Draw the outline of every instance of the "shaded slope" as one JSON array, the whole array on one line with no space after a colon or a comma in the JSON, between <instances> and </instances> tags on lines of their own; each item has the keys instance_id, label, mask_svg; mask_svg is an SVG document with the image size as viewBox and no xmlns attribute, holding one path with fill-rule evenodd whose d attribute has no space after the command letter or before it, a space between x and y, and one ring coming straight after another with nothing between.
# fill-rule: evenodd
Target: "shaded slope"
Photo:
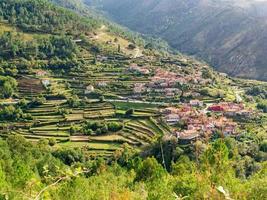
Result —
<instances>
[{"instance_id":1,"label":"shaded slope","mask_svg":"<svg viewBox=\"0 0 267 200\"><path fill-rule=\"evenodd\" d=\"M233 2L231 1L191 0L187 1L179 0L150 0L146 1L136 0L108 0L100 3L87 0L87 3L105 11L116 21L137 31L148 34L153 34L161 37L168 41L171 45L182 52L198 56L208 61L219 70L230 74L230 75L267 80L267 59L264 53L267 47L267 40L266 36L267 30L267 5L266 1L253 1L241 0Z\"/></svg>"}]
</instances>

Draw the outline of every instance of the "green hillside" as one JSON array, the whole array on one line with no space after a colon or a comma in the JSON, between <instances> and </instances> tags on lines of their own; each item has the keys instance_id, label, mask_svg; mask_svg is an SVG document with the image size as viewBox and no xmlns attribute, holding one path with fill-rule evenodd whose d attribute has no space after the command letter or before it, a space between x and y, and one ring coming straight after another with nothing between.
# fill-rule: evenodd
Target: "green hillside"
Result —
<instances>
[{"instance_id":1,"label":"green hillside","mask_svg":"<svg viewBox=\"0 0 267 200\"><path fill-rule=\"evenodd\" d=\"M207 61L218 70L229 74L235 76L252 79L267 80L266 64L267 62L265 54L267 41L265 36L267 29L266 18L267 20L267 5L266 1L249 0L227 1L198 0L193 1L175 0L163 0L159 1L155 0L148 1L136 0L117 0L95 1L86 0L86 2L97 9L102 10L110 17L117 22L130 28L131 29L142 33L155 35L164 39L173 47L182 52L187 54L194 55Z\"/></svg>"},{"instance_id":2,"label":"green hillside","mask_svg":"<svg viewBox=\"0 0 267 200\"><path fill-rule=\"evenodd\" d=\"M61 7L44 0L5 0L0 2L0 96L0 199L34 199L107 200L174 199L266 199L266 136L267 123L266 108L267 86L265 82L236 79L215 71L206 64L187 56L170 54L160 45L156 45L154 39L147 40L97 16L89 17L90 11L86 7L83 14L80 9L84 5L68 1L57 1Z\"/></svg>"}]
</instances>

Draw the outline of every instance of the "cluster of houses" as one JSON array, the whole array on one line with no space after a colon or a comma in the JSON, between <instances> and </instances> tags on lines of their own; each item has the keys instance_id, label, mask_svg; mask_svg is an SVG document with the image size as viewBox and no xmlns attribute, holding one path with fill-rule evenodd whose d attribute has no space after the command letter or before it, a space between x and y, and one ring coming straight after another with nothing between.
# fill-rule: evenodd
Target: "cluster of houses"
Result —
<instances>
[{"instance_id":1,"label":"cluster of houses","mask_svg":"<svg viewBox=\"0 0 267 200\"><path fill-rule=\"evenodd\" d=\"M225 102L221 102L217 104L214 104L208 107L208 110L212 112L218 112L222 113L226 116L232 117L237 116L241 116L248 117L254 112L250 109L245 109L245 108L244 104L240 103Z\"/></svg>"},{"instance_id":2,"label":"cluster of houses","mask_svg":"<svg viewBox=\"0 0 267 200\"><path fill-rule=\"evenodd\" d=\"M184 126L183 130L174 132L175 136L181 141L186 143L187 142L191 142L201 137L204 138L210 138L213 133L218 132L223 134L224 136L229 135L233 135L237 133L237 123L230 119L224 116L209 116L202 110L198 110L193 106L201 106L203 105L201 101L195 100L197 101L192 101L188 104L183 104L180 108L173 107L169 107L162 110L161 111L164 116L166 122L170 125L175 125L183 122Z\"/></svg>"},{"instance_id":3,"label":"cluster of houses","mask_svg":"<svg viewBox=\"0 0 267 200\"><path fill-rule=\"evenodd\" d=\"M36 70L35 75L38 77L43 77L49 74L47 73L49 72L42 70Z\"/></svg>"},{"instance_id":4,"label":"cluster of houses","mask_svg":"<svg viewBox=\"0 0 267 200\"><path fill-rule=\"evenodd\" d=\"M150 74L150 70L146 67L141 67L136 64L131 64L129 67L129 71L132 72L138 73L144 75L149 75Z\"/></svg>"},{"instance_id":5,"label":"cluster of houses","mask_svg":"<svg viewBox=\"0 0 267 200\"><path fill-rule=\"evenodd\" d=\"M163 95L167 98L172 98L178 95L181 95L181 88L180 90L179 85L185 84L189 84L191 83L203 85L211 82L212 81L208 79L204 79L203 80L201 71L198 71L189 75L186 75L182 73L176 73L172 72L160 68L156 68L154 72L154 76L150 79L149 83L138 83L134 84L133 90L135 94L140 94L145 92L150 93L154 93L158 94ZM145 75L150 73L149 69L142 67L143 68L136 66L138 65L131 65L129 69L131 71L139 72L140 73ZM195 97L199 96L199 94L194 94L193 97ZM190 92L190 95L192 95L192 92Z\"/></svg>"}]
</instances>

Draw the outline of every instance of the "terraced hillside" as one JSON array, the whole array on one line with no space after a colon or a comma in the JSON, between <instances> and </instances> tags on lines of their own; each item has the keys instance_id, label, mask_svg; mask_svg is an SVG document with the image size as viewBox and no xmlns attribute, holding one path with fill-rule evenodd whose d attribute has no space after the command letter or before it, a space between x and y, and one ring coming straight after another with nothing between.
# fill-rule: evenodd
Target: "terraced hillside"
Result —
<instances>
[{"instance_id":1,"label":"terraced hillside","mask_svg":"<svg viewBox=\"0 0 267 200\"><path fill-rule=\"evenodd\" d=\"M267 26L266 22L267 16L267 2L264 0L237 0L233 1L213 0L149 0L145 1L141 0L107 0L103 1L93 0L85 0L85 2L102 11L117 22L128 27L133 30L143 33L157 36L167 40L171 46L184 53L197 56L212 64L218 70L230 74L228 75L248 78L252 79L267 80L266 65L267 61L264 53L266 50L266 38Z\"/></svg>"},{"instance_id":2,"label":"terraced hillside","mask_svg":"<svg viewBox=\"0 0 267 200\"><path fill-rule=\"evenodd\" d=\"M214 126L221 120L244 131L250 127L237 126L232 120L240 123L247 119L242 116L235 119L227 119L221 118L222 113L215 113L209 112L209 106L222 102L232 103L251 98L246 93L249 87L241 80L233 79L224 74L213 71L209 66L191 58L180 55L173 55L140 45L121 34L115 33L105 24L96 21L88 22L72 13L68 16L66 11L50 5L52 12L64 13L63 18L53 20L54 24L44 32L39 29L44 26L28 19L22 23L19 17L21 10L26 10L29 16L30 10L26 2L36 5L30 0L23 3L14 1L20 9L12 13L6 12L0 24L0 54L2 59L0 63L0 88L4 91L0 101L0 133L3 138L13 134L22 135L30 141L37 142L45 140L54 148L80 147L84 149L89 157L100 156L106 158L112 157L127 145L137 150L154 143L160 138L178 138L177 134L190 128L190 123L196 119L198 127L203 127L202 123L213 119L214 132L223 128ZM242 106L251 110L243 110L253 120L258 102L252 103L246 100ZM66 34L62 33L55 24L67 23ZM264 114L260 112L257 116L264 120ZM205 134L198 130L201 135L200 141L204 139ZM259 126L259 132L264 131L265 126ZM80 24L73 23L80 18ZM39 13L44 19L48 16ZM79 31L71 29L74 25ZM264 87L264 83L256 83ZM179 113L169 113L173 110ZM262 124L261 119L256 124ZM5 4L0 4L4 8Z\"/></svg>"}]
</instances>

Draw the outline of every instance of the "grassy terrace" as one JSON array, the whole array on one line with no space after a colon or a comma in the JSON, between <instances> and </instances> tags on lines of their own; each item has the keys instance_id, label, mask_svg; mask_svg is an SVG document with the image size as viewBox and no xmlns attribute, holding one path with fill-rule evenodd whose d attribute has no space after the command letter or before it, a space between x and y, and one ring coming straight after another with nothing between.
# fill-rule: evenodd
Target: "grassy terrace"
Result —
<instances>
[{"instance_id":1,"label":"grassy terrace","mask_svg":"<svg viewBox=\"0 0 267 200\"><path fill-rule=\"evenodd\" d=\"M58 142L54 147L87 148L89 154L93 156L98 156L109 157L125 143L137 148L155 141L159 137L170 132L169 127L160 120L159 108L164 105L165 97L161 97L145 94L141 96L149 101L154 98L152 101L158 101L158 103L138 102L131 101L127 102L116 101L124 98L131 98L133 94L133 88L136 83L147 83L151 80L149 76L138 75L128 70L128 66L133 60L129 60L110 59L107 61L97 61L94 64L94 56L86 58L80 57L79 59L83 61L83 65L68 72L55 72L47 69L48 73L41 78L33 73L22 76L18 79L18 95L19 99L23 98L29 101L33 98L42 95L46 97L45 102L40 105L25 109L23 113L31 115L32 119L25 122L15 122L0 130L2 136L6 136L7 130L12 130L12 134L19 134L32 141L37 141L41 139L54 139ZM83 129L84 125L87 121L103 123L117 122L123 125L119 131L102 134L96 134L96 131L90 134L86 134ZM69 106L67 100L77 94L82 104L78 106ZM85 94L87 86L94 86L94 91L89 94ZM44 79L48 79L50 83L48 87L44 87L42 83ZM130 116L126 115L126 110L133 109L134 113ZM104 97L103 102L99 101L101 95ZM67 111L65 113L59 112L63 110ZM145 66L146 62L144 59L143 63ZM73 133L74 128L78 129Z\"/></svg>"},{"instance_id":2,"label":"grassy terrace","mask_svg":"<svg viewBox=\"0 0 267 200\"><path fill-rule=\"evenodd\" d=\"M86 147L90 155L108 157L110 156L125 143L138 148L143 145L151 143L158 137L168 132L164 127L158 123L159 112L158 111L159 105L146 103L130 102L99 102L97 99L99 95L91 94L85 95L85 90L88 85L93 85L96 92L102 93L107 99L110 98L115 100L123 96L127 97L132 94L132 88L135 83L145 83L149 81L147 77L137 76L127 72L126 67L129 65L123 61L118 66L119 60L115 66L112 62L104 63L91 64L92 59L85 60L83 61L88 63L83 68L72 73L60 74L50 73L44 77L40 77L33 75L25 75L18 80L19 86L18 94L20 98L24 98L30 101L33 97L37 97L41 94L48 95L45 102L42 104L25 110L23 112L31 115L33 119L26 122L22 122L22 126L15 122L7 128L12 130L12 134L19 134L32 141L37 141L41 139L55 139L57 143L56 147L77 147L82 148ZM116 132L109 132L103 135L86 135L79 130L74 136L71 131L72 127L77 127L81 129L85 121L90 121L102 123L113 122L118 122L123 124L123 128ZM73 108L68 105L67 98L71 97L76 93L80 99L88 98L82 105ZM50 84L48 89L43 86L42 79L48 79ZM128 109L134 109L134 113L130 116L126 116L125 113ZM6 136L4 127L1 132L1 136ZM106 86L97 86L102 82L106 82ZM69 110L65 114L58 112L61 110ZM63 98L55 97L59 94L63 95Z\"/></svg>"},{"instance_id":3,"label":"grassy terrace","mask_svg":"<svg viewBox=\"0 0 267 200\"><path fill-rule=\"evenodd\" d=\"M33 119L25 123L15 123L11 125L13 129L12 134L19 134L31 141L37 141L41 139L54 139L58 142L55 148L60 147L70 147L87 148L88 152L92 157L97 156L109 157L125 143L135 147L139 147L148 144L161 135L167 133L161 125L157 124L158 110L157 106L144 103L134 103L112 102L114 103L105 102L91 101L89 98L86 103L76 108L72 108L67 104L66 100L57 99L45 100L45 103L35 107L27 109L24 112L31 115ZM79 133L76 135L72 135L70 130L72 126L82 127L82 123L87 120L101 122L118 122L123 123L123 129L114 133L108 133L104 135L95 135L89 136ZM51 77L53 91L57 91L63 86L60 82L68 80L76 92L79 87L82 91L85 84L81 87L70 76L63 79L58 79L54 77ZM26 86L40 91L39 81L35 80L34 85ZM125 111L132 108L135 110L134 114L130 117L125 116ZM71 111L66 114L60 114L59 109L66 109ZM22 90L19 91L27 97L29 94ZM6 136L3 128L0 136ZM23 81L24 85L22 87L26 85L24 79ZM44 87L41 92L45 92ZM66 92L63 87L63 92ZM33 79L29 79L28 82Z\"/></svg>"},{"instance_id":4,"label":"grassy terrace","mask_svg":"<svg viewBox=\"0 0 267 200\"><path fill-rule=\"evenodd\" d=\"M171 133L170 127L161 120L159 109L167 105L167 102L173 102L173 99L168 98L163 94L154 93L140 95L140 101L133 100L133 88L136 83L148 83L150 80L150 76L139 75L129 71L128 67L132 60L122 61L118 60L98 61L94 64L93 57L89 59L83 59L84 65L67 73L54 73L50 70L45 77L40 77L33 75L25 75L19 79L18 96L29 100L33 97L37 97L41 94L46 95L46 100L43 104L24 110L24 113L31 115L32 119L26 123L22 121L23 126L19 126L15 122L12 126L12 134L20 134L32 141L37 141L41 139L55 139L57 143L55 147L86 148L91 156L98 156L109 157L125 143L137 148L150 143L165 134ZM117 122L123 125L121 129L115 132L109 132L102 134L97 134L95 129L91 134L84 132L84 124L88 122L97 122L103 124L111 122ZM77 94L82 104L76 106L69 105L67 100ZM46 89L42 83L43 78L50 81L50 85ZM91 86L95 89L87 95L86 90L87 86ZM130 109L135 110L130 116L125 114ZM6 132L4 129L0 132L4 137ZM103 95L103 100L99 100ZM143 64L146 65L146 60ZM62 110L67 111L62 113Z\"/></svg>"}]
</instances>

